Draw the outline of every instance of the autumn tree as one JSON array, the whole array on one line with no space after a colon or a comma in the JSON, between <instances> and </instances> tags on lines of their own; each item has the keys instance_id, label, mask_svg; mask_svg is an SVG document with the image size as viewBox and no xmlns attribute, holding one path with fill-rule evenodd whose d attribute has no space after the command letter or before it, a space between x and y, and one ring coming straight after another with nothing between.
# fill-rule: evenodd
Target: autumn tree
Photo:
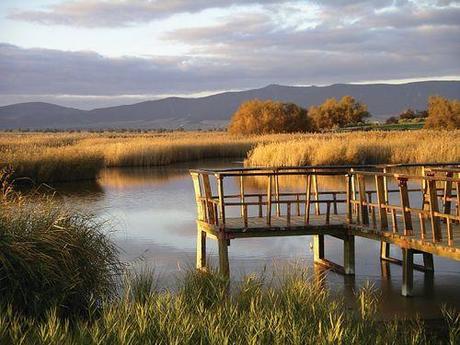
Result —
<instances>
[{"instance_id":1,"label":"autumn tree","mask_svg":"<svg viewBox=\"0 0 460 345\"><path fill-rule=\"evenodd\" d=\"M460 100L454 99L450 100L446 98L439 96L430 96L428 102L428 115L427 119L425 123L425 128L440 128L453 129L460 128Z\"/></svg>"},{"instance_id":2,"label":"autumn tree","mask_svg":"<svg viewBox=\"0 0 460 345\"><path fill-rule=\"evenodd\" d=\"M344 96L338 101L334 98L327 99L324 103L318 106L313 106L309 108L308 113L313 123L314 128L319 131L339 127L343 127L351 124L355 124L361 122L366 118L370 116L369 112L367 110L367 106L357 101L352 96Z\"/></svg>"},{"instance_id":3,"label":"autumn tree","mask_svg":"<svg viewBox=\"0 0 460 345\"><path fill-rule=\"evenodd\" d=\"M262 100L254 99L242 103L238 109L234 114L232 118L228 129L230 133L237 134L254 134L277 133L282 133L308 131L311 129L310 123L306 110L292 103L286 103L269 100Z\"/></svg>"}]
</instances>

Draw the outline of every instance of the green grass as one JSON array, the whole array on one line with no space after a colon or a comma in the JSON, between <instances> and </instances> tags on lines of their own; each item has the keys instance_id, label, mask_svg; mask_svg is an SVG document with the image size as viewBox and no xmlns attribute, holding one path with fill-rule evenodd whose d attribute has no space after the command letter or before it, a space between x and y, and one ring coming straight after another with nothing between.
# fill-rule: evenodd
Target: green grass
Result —
<instances>
[{"instance_id":1,"label":"green grass","mask_svg":"<svg viewBox=\"0 0 460 345\"><path fill-rule=\"evenodd\" d=\"M449 324L448 334L440 337L427 333L422 320L381 322L377 320L375 311L377 298L372 288L366 287L358 291L357 308L352 310L346 308L342 300L332 296L323 285L306 271L298 267L270 284L255 276L248 276L228 292L226 280L214 272L203 272L191 271L181 280L181 284L176 292L151 288L151 278L147 275L144 281L140 278L128 281L121 296L102 305L101 312L96 316L71 321L61 318L52 308L44 319L16 315L9 309L0 314L0 343L43 344L458 344L460 328L459 314L453 310L445 311L446 319Z\"/></svg>"},{"instance_id":2,"label":"green grass","mask_svg":"<svg viewBox=\"0 0 460 345\"><path fill-rule=\"evenodd\" d=\"M0 175L1 188L0 196L0 307L5 308L8 304L17 313L39 317L45 314L50 308L55 307L58 313L64 315L74 315L87 312L95 304L116 294L117 275L121 268L116 247L104 233L104 225L90 214L78 212L63 206L56 199L39 195L25 196L15 193L9 184L6 175Z\"/></svg>"}]
</instances>

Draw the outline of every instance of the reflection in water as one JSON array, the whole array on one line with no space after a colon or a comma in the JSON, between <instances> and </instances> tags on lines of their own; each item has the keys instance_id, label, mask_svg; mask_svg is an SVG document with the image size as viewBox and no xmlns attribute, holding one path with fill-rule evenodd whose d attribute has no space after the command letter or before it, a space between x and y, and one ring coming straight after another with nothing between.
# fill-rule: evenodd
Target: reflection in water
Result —
<instances>
[{"instance_id":1,"label":"reflection in water","mask_svg":"<svg viewBox=\"0 0 460 345\"><path fill-rule=\"evenodd\" d=\"M111 217L117 231L111 235L121 249L123 260L140 265L153 265L163 284L167 285L174 284L176 276L194 265L196 232L195 220L196 212L192 181L188 173L188 168L203 167L215 168L237 166L231 162L210 161L156 168L134 168L112 169L103 172L98 182L89 182L62 184L55 186L66 202L88 208L102 217ZM435 277L415 272L414 298L404 298L400 296L401 278L402 274L400 266L379 261L380 243L357 237L356 242L356 276L351 278L327 272L321 283L343 296L353 304L355 292L369 280L382 296L380 308L382 316L391 318L395 313L402 316L413 316L416 311L426 317L439 317L439 307L445 302L460 309L460 272L458 262L435 257ZM232 241L229 253L233 279L240 279L245 274L256 272L270 272L291 266L292 262L312 268L313 255L310 245L312 238L308 236L298 237L241 239ZM342 242L335 239L326 237L326 254L329 259L342 263ZM345 189L345 178L321 177L319 182L320 190ZM209 240L208 246L210 264L217 263L217 247L215 241ZM297 188L303 191L305 183L300 186L297 181L283 181L284 177L280 182L281 189ZM260 185L249 180L244 182L246 188L265 190L265 181ZM227 181L236 193L239 189L239 181ZM392 255L397 257L400 251L392 247ZM321 268L315 268L314 273L320 272Z\"/></svg>"}]
</instances>

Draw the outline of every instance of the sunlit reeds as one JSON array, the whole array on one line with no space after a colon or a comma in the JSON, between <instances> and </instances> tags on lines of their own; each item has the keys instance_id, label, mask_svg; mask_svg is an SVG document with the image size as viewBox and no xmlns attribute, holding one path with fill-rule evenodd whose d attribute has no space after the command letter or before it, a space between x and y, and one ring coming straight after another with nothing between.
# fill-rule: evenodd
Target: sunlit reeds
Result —
<instances>
[{"instance_id":1,"label":"sunlit reeds","mask_svg":"<svg viewBox=\"0 0 460 345\"><path fill-rule=\"evenodd\" d=\"M419 130L421 131L367 132L360 132L329 134L319 134L308 136L304 136L290 140L279 140L270 143L260 144L251 151L245 161L245 166L285 166L331 164L360 164L393 163L449 162L460 162L460 130L444 131L435 131Z\"/></svg>"}]
</instances>

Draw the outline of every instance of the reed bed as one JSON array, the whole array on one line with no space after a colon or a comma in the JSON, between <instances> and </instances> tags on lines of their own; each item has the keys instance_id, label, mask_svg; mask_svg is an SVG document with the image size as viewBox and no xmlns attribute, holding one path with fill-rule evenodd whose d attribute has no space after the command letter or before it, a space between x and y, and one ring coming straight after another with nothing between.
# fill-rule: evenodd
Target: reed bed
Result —
<instances>
[{"instance_id":1,"label":"reed bed","mask_svg":"<svg viewBox=\"0 0 460 345\"><path fill-rule=\"evenodd\" d=\"M460 162L460 130L444 131L420 130L418 131L401 131L387 132L381 131L326 134L317 134L286 140L279 140L269 143L261 143L250 151L245 162L245 166L286 166L332 164L361 164L394 163L448 162Z\"/></svg>"},{"instance_id":2,"label":"reed bed","mask_svg":"<svg viewBox=\"0 0 460 345\"><path fill-rule=\"evenodd\" d=\"M126 134L122 133L61 133L51 134L29 133L0 133L0 165L9 165L14 168L17 177L28 177L37 182L49 182L94 179L103 167L139 167L162 166L180 162L208 159L223 158L244 158L249 150L259 142L270 141L283 136L258 136L242 137L232 136L223 132L177 132L169 133Z\"/></svg>"},{"instance_id":3,"label":"reed bed","mask_svg":"<svg viewBox=\"0 0 460 345\"><path fill-rule=\"evenodd\" d=\"M460 161L460 130L444 131L420 130L387 132L381 131L314 134L278 134L255 136L237 136L222 132L127 133L60 133L52 134L30 133L0 133L0 165L10 165L15 169L16 177L28 177L37 182L48 182L95 179L104 167L140 167L163 166L175 163L211 159L234 158L246 158L245 166L279 166L317 164L386 163L435 162Z\"/></svg>"}]
</instances>

